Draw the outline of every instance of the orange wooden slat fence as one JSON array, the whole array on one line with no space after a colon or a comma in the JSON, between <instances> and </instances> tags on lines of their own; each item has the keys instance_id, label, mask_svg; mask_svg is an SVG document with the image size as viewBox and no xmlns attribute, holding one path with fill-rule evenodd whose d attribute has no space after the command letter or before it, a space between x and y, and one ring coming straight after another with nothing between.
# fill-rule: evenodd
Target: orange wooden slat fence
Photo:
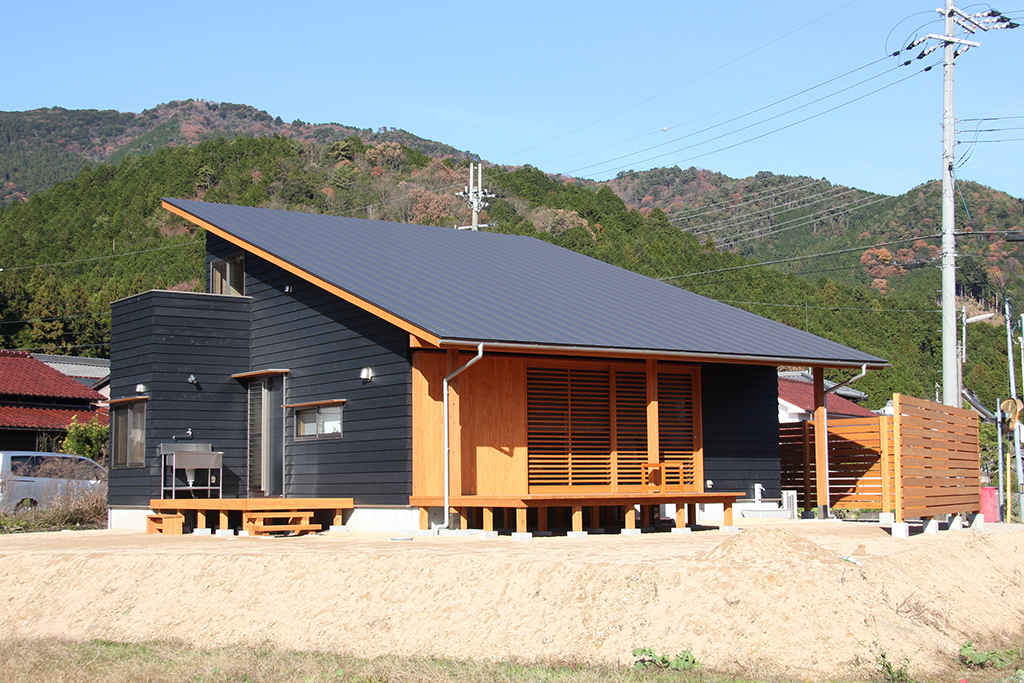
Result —
<instances>
[{"instance_id":1,"label":"orange wooden slat fence","mask_svg":"<svg viewBox=\"0 0 1024 683\"><path fill-rule=\"evenodd\" d=\"M928 517L948 513L980 510L980 467L977 419L973 412L896 394L894 398L894 417L833 419L828 420L829 476L829 507L871 509L896 513L897 521L907 517ZM799 504L807 510L814 506L817 496L813 422L780 425L781 487L798 491Z\"/></svg>"}]
</instances>

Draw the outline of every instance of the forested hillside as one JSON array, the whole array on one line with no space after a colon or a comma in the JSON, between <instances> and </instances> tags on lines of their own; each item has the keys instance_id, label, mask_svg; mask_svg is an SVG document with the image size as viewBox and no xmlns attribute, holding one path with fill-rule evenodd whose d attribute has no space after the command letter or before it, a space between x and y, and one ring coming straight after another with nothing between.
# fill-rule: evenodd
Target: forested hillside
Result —
<instances>
[{"instance_id":1,"label":"forested hillside","mask_svg":"<svg viewBox=\"0 0 1024 683\"><path fill-rule=\"evenodd\" d=\"M119 164L84 169L78 176L0 210L0 331L3 347L102 356L107 353L109 301L150 287L200 289L204 280L202 233L160 208L159 197L165 196L449 226L467 223L467 206L453 194L465 184L468 174L464 154L438 158L391 140L372 145L357 135L328 143L283 138L242 136L202 141L194 146L164 147L147 156L129 156ZM661 208L632 209L609 187L549 176L536 168L486 168L484 183L498 194L484 218L496 231L530 235L669 282L889 359L894 367L862 379L857 386L871 395L870 407L880 407L894 391L931 398L939 373L939 319L932 300L908 298L822 277L812 281L757 264L739 254L723 251L679 228ZM1005 339L1001 329L977 324L969 336L967 383L991 405L1005 384Z\"/></svg>"},{"instance_id":2,"label":"forested hillside","mask_svg":"<svg viewBox=\"0 0 1024 683\"><path fill-rule=\"evenodd\" d=\"M22 200L61 181L73 178L83 169L104 162L116 164L130 155L147 155L164 148L194 145L204 140L223 137L276 135L297 140L329 144L356 134L367 143L395 142L432 156L466 156L450 146L420 138L400 129L384 126L375 129L362 129L335 123L311 124L298 120L288 123L263 111L246 105L187 99L159 105L138 114L95 110L69 110L58 107L21 112L0 112L0 205Z\"/></svg>"}]
</instances>

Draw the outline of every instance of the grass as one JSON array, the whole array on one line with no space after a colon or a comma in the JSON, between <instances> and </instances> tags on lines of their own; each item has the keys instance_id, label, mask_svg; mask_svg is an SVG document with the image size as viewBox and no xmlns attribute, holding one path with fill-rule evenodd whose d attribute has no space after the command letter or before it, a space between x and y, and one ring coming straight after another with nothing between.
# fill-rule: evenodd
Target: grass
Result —
<instances>
[{"instance_id":1,"label":"grass","mask_svg":"<svg viewBox=\"0 0 1024 683\"><path fill-rule=\"evenodd\" d=\"M107 493L104 486L103 489L60 499L53 505L47 507L21 511L10 514L0 514L0 533L10 533L44 531L56 531L66 529L82 529L105 528L107 524Z\"/></svg>"},{"instance_id":2,"label":"grass","mask_svg":"<svg viewBox=\"0 0 1024 683\"><path fill-rule=\"evenodd\" d=\"M200 649L174 642L129 643L100 640L86 641L12 639L0 640L0 680L9 683L78 683L82 681L101 683L230 683L683 683L811 683L809 678L768 678L755 671L722 673L704 670L677 671L669 669L604 666L569 660L534 662L513 661L485 662L388 656L374 659L362 659L342 654L282 650L269 645ZM1013 669L969 669L958 663L955 654L951 654L949 668L939 673L911 678L904 669L898 680L920 683L943 683L967 678L972 683L1022 683L1024 676ZM874 683L895 683L891 673L880 669L867 678L841 677L836 683L863 681Z\"/></svg>"}]
</instances>

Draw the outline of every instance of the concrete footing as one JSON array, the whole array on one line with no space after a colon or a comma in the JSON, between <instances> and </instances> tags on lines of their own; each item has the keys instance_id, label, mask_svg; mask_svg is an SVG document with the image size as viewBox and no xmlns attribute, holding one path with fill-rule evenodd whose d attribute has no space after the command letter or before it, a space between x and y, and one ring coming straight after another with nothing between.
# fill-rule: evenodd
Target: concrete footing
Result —
<instances>
[{"instance_id":1,"label":"concrete footing","mask_svg":"<svg viewBox=\"0 0 1024 683\"><path fill-rule=\"evenodd\" d=\"M676 534L687 534L692 533L692 529L689 527L674 527L671 529L671 533Z\"/></svg>"},{"instance_id":2,"label":"concrete footing","mask_svg":"<svg viewBox=\"0 0 1024 683\"><path fill-rule=\"evenodd\" d=\"M893 538L909 538L909 524L905 522L894 522L891 527L891 534Z\"/></svg>"},{"instance_id":3,"label":"concrete footing","mask_svg":"<svg viewBox=\"0 0 1024 683\"><path fill-rule=\"evenodd\" d=\"M332 533L342 533L348 531L347 527L343 525L330 525L328 531Z\"/></svg>"},{"instance_id":4,"label":"concrete footing","mask_svg":"<svg viewBox=\"0 0 1024 683\"><path fill-rule=\"evenodd\" d=\"M533 538L533 534L529 532L514 532L511 534L512 540L521 541L530 540Z\"/></svg>"},{"instance_id":5,"label":"concrete footing","mask_svg":"<svg viewBox=\"0 0 1024 683\"><path fill-rule=\"evenodd\" d=\"M579 539L586 538L589 534L585 531L568 531L567 534L567 538L574 538Z\"/></svg>"},{"instance_id":6,"label":"concrete footing","mask_svg":"<svg viewBox=\"0 0 1024 683\"><path fill-rule=\"evenodd\" d=\"M884 525L890 525L896 522L895 513L891 512L883 512L879 514L879 524Z\"/></svg>"},{"instance_id":7,"label":"concrete footing","mask_svg":"<svg viewBox=\"0 0 1024 683\"><path fill-rule=\"evenodd\" d=\"M967 519L968 525L971 529L980 529L984 528L985 522L985 516L981 513L973 513L969 514Z\"/></svg>"},{"instance_id":8,"label":"concrete footing","mask_svg":"<svg viewBox=\"0 0 1024 683\"><path fill-rule=\"evenodd\" d=\"M638 536L642 534L642 530L638 528L628 529L630 528L622 528L620 534L627 536Z\"/></svg>"},{"instance_id":9,"label":"concrete footing","mask_svg":"<svg viewBox=\"0 0 1024 683\"><path fill-rule=\"evenodd\" d=\"M720 531L728 533L736 533L740 530L738 526L728 526L724 525L719 527Z\"/></svg>"},{"instance_id":10,"label":"concrete footing","mask_svg":"<svg viewBox=\"0 0 1024 683\"><path fill-rule=\"evenodd\" d=\"M498 531L478 531L478 538L483 539L494 539L498 537Z\"/></svg>"},{"instance_id":11,"label":"concrete footing","mask_svg":"<svg viewBox=\"0 0 1024 683\"><path fill-rule=\"evenodd\" d=\"M940 523L938 517L929 517L925 522L923 532L931 534L937 534L940 529Z\"/></svg>"},{"instance_id":12,"label":"concrete footing","mask_svg":"<svg viewBox=\"0 0 1024 683\"><path fill-rule=\"evenodd\" d=\"M235 533L234 529L217 529L216 532L216 536L221 537L234 537Z\"/></svg>"},{"instance_id":13,"label":"concrete footing","mask_svg":"<svg viewBox=\"0 0 1024 683\"><path fill-rule=\"evenodd\" d=\"M198 536L208 536L212 535L212 530L208 528L198 528L193 530L192 534Z\"/></svg>"},{"instance_id":14,"label":"concrete footing","mask_svg":"<svg viewBox=\"0 0 1024 683\"><path fill-rule=\"evenodd\" d=\"M964 529L963 522L963 518L958 514L951 516L948 522L947 528L951 531L960 531Z\"/></svg>"}]
</instances>

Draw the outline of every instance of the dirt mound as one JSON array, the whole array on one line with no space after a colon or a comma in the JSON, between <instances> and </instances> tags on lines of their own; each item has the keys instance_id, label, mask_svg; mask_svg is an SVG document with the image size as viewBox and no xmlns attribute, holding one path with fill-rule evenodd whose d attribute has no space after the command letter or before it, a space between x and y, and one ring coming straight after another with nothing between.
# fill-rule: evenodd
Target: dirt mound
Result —
<instances>
[{"instance_id":1,"label":"dirt mound","mask_svg":"<svg viewBox=\"0 0 1024 683\"><path fill-rule=\"evenodd\" d=\"M707 562L738 564L779 564L804 565L810 563L836 564L845 562L834 552L826 549L812 541L777 528L753 528L744 531L728 539L706 554L701 559Z\"/></svg>"}]
</instances>

